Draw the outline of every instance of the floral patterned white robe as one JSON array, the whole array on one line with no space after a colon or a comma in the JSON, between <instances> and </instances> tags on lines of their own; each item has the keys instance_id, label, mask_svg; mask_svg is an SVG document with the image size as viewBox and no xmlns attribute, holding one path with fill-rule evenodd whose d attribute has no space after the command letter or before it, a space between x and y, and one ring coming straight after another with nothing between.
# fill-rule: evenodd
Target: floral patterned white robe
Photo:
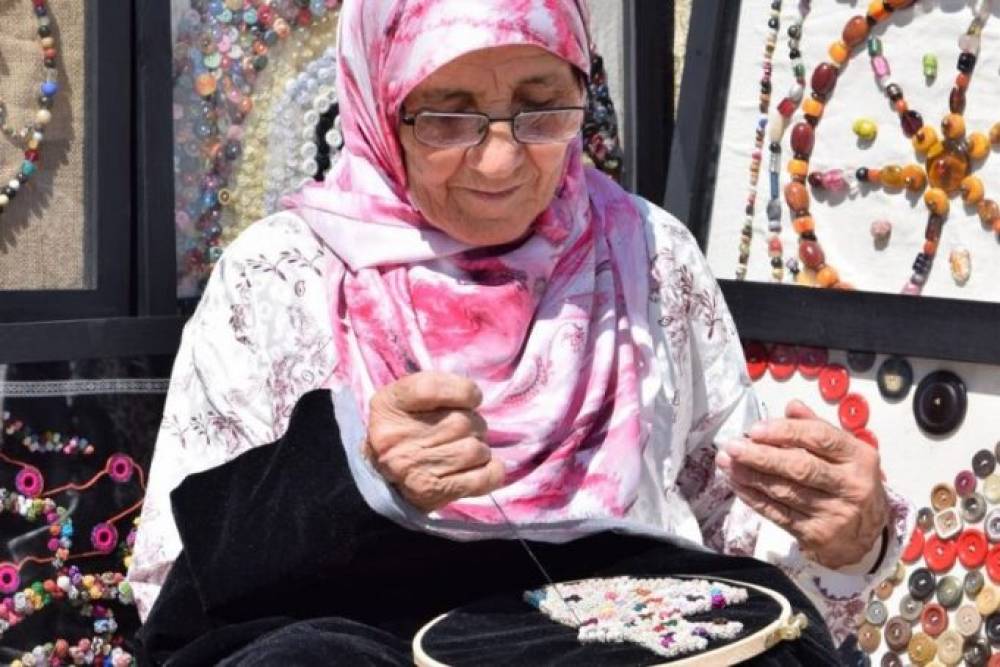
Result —
<instances>
[{"instance_id":1,"label":"floral patterned white robe","mask_svg":"<svg viewBox=\"0 0 1000 667\"><path fill-rule=\"evenodd\" d=\"M300 218L286 211L255 223L228 248L214 270L194 317L188 323L176 358L129 575L142 619L146 617L181 546L170 508L169 493L189 474L217 466L248 449L275 441L282 435L297 399L309 390L329 386L333 366L328 270L335 258ZM879 573L865 575L876 555L836 573L802 557L792 537L750 509L736 497L714 465L715 442L743 433L759 414L736 330L717 284L688 229L664 211L636 197L646 222L650 272L649 320L663 386L644 400L654 401L655 422L644 454L645 468L638 498L627 517L731 554L752 555L780 566L799 584L821 610L838 642L855 629L870 590L892 570L915 514L905 500L891 493L891 541Z\"/></svg>"}]
</instances>

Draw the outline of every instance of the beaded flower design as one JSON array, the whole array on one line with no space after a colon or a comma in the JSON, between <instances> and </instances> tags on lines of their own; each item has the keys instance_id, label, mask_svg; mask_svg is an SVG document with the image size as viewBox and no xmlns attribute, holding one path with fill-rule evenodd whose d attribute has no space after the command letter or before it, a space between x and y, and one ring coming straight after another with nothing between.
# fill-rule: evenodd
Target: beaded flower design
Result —
<instances>
[{"instance_id":1,"label":"beaded flower design","mask_svg":"<svg viewBox=\"0 0 1000 667\"><path fill-rule=\"evenodd\" d=\"M646 579L623 576L614 578L589 579L559 584L557 590L552 586L525 592L524 599L554 621L577 629L580 643L635 643L665 657L673 657L706 649L710 640L732 639L743 633L742 623L721 618L710 621L689 621L684 617L721 610L731 605L745 603L749 597L746 589L700 579L653 578Z\"/></svg>"}]
</instances>

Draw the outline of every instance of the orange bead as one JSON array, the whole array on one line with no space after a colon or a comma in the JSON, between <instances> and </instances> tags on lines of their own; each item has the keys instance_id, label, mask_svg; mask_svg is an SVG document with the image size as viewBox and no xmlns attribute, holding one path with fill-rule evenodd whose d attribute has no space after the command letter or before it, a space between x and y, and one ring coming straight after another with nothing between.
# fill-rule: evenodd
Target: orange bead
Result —
<instances>
[{"instance_id":1,"label":"orange bead","mask_svg":"<svg viewBox=\"0 0 1000 667\"><path fill-rule=\"evenodd\" d=\"M883 0L874 0L868 5L867 14L869 16L876 21L881 21L889 16L889 12L886 8Z\"/></svg>"},{"instance_id":2,"label":"orange bead","mask_svg":"<svg viewBox=\"0 0 1000 667\"><path fill-rule=\"evenodd\" d=\"M897 165L886 165L881 171L881 181L884 186L892 188L902 188L904 184L904 180L903 169Z\"/></svg>"},{"instance_id":3,"label":"orange bead","mask_svg":"<svg viewBox=\"0 0 1000 667\"><path fill-rule=\"evenodd\" d=\"M934 128L928 125L925 125L915 133L912 139L913 146L918 152L925 153L938 141L937 133Z\"/></svg>"},{"instance_id":4,"label":"orange bead","mask_svg":"<svg viewBox=\"0 0 1000 667\"><path fill-rule=\"evenodd\" d=\"M967 89L970 81L969 75L964 73L960 73L956 78L956 86L963 90Z\"/></svg>"},{"instance_id":5,"label":"orange bead","mask_svg":"<svg viewBox=\"0 0 1000 667\"><path fill-rule=\"evenodd\" d=\"M881 172L879 169L871 168L868 171L868 181L874 184L881 184Z\"/></svg>"},{"instance_id":6,"label":"orange bead","mask_svg":"<svg viewBox=\"0 0 1000 667\"><path fill-rule=\"evenodd\" d=\"M817 283L822 287L831 287L839 282L839 276L836 270L832 267L828 265L824 265L817 273Z\"/></svg>"},{"instance_id":7,"label":"orange bead","mask_svg":"<svg viewBox=\"0 0 1000 667\"><path fill-rule=\"evenodd\" d=\"M792 212L807 211L809 207L809 196L807 188L802 183L792 182L784 188L785 201L789 208Z\"/></svg>"},{"instance_id":8,"label":"orange bead","mask_svg":"<svg viewBox=\"0 0 1000 667\"><path fill-rule=\"evenodd\" d=\"M959 114L949 113L942 121L942 130L945 136L950 139L960 139L965 133L965 122L963 116Z\"/></svg>"},{"instance_id":9,"label":"orange bead","mask_svg":"<svg viewBox=\"0 0 1000 667\"><path fill-rule=\"evenodd\" d=\"M808 232L814 231L815 227L814 219L810 216L803 216L796 218L793 222L793 228L797 234L802 234Z\"/></svg>"},{"instance_id":10,"label":"orange bead","mask_svg":"<svg viewBox=\"0 0 1000 667\"><path fill-rule=\"evenodd\" d=\"M924 242L923 249L924 254L931 256L935 255L937 250L938 244L937 242L929 240Z\"/></svg>"},{"instance_id":11,"label":"orange bead","mask_svg":"<svg viewBox=\"0 0 1000 667\"><path fill-rule=\"evenodd\" d=\"M940 188L929 188L924 195L924 201L929 210L936 215L943 216L947 216L949 209L949 201L946 192Z\"/></svg>"},{"instance_id":12,"label":"orange bead","mask_svg":"<svg viewBox=\"0 0 1000 667\"><path fill-rule=\"evenodd\" d=\"M988 155L990 148L990 140L985 134L978 132L972 132L968 138L968 147L969 157L974 160L982 160Z\"/></svg>"},{"instance_id":13,"label":"orange bead","mask_svg":"<svg viewBox=\"0 0 1000 667\"><path fill-rule=\"evenodd\" d=\"M828 50L831 60L839 65L845 64L849 56L849 46L842 41L838 41L831 44Z\"/></svg>"},{"instance_id":14,"label":"orange bead","mask_svg":"<svg viewBox=\"0 0 1000 667\"><path fill-rule=\"evenodd\" d=\"M908 106L904 98L901 98L894 103L894 108L897 113L902 114L908 111Z\"/></svg>"},{"instance_id":15,"label":"orange bead","mask_svg":"<svg viewBox=\"0 0 1000 667\"><path fill-rule=\"evenodd\" d=\"M788 172L794 176L805 177L808 172L808 161L797 159L791 159L788 164Z\"/></svg>"},{"instance_id":16,"label":"orange bead","mask_svg":"<svg viewBox=\"0 0 1000 667\"><path fill-rule=\"evenodd\" d=\"M199 96L206 97L212 95L216 91L217 83L213 75L205 73L198 76L195 81L195 89Z\"/></svg>"},{"instance_id":17,"label":"orange bead","mask_svg":"<svg viewBox=\"0 0 1000 667\"><path fill-rule=\"evenodd\" d=\"M989 132L989 138L991 143L995 146L1000 145L1000 122L994 124L991 128Z\"/></svg>"},{"instance_id":18,"label":"orange bead","mask_svg":"<svg viewBox=\"0 0 1000 667\"><path fill-rule=\"evenodd\" d=\"M904 186L911 191L921 191L926 185L927 180L925 170L917 164L910 164L903 167Z\"/></svg>"},{"instance_id":19,"label":"orange bead","mask_svg":"<svg viewBox=\"0 0 1000 667\"><path fill-rule=\"evenodd\" d=\"M818 118L822 116L824 107L823 103L813 98L808 98L803 101L802 106L803 113L807 116Z\"/></svg>"},{"instance_id":20,"label":"orange bead","mask_svg":"<svg viewBox=\"0 0 1000 667\"><path fill-rule=\"evenodd\" d=\"M887 6L894 10L897 9L902 9L912 4L913 4L914 0L885 0Z\"/></svg>"},{"instance_id":21,"label":"orange bead","mask_svg":"<svg viewBox=\"0 0 1000 667\"><path fill-rule=\"evenodd\" d=\"M960 188L963 199L967 204L977 204L984 199L984 185L980 178L973 176L968 176L962 180Z\"/></svg>"},{"instance_id":22,"label":"orange bead","mask_svg":"<svg viewBox=\"0 0 1000 667\"><path fill-rule=\"evenodd\" d=\"M851 18L845 26L842 32L842 40L847 48L852 48L864 42L869 32L869 26L864 16L857 15Z\"/></svg>"},{"instance_id":23,"label":"orange bead","mask_svg":"<svg viewBox=\"0 0 1000 667\"><path fill-rule=\"evenodd\" d=\"M844 291L850 291L854 290L853 284L843 281L839 281L833 285L832 288Z\"/></svg>"}]
</instances>

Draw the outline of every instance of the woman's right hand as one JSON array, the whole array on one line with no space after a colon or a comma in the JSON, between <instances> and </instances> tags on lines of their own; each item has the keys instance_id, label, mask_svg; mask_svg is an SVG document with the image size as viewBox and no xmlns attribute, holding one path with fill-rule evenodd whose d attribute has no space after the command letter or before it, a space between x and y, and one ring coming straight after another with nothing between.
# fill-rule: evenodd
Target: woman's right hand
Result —
<instances>
[{"instance_id":1,"label":"woman's right hand","mask_svg":"<svg viewBox=\"0 0 1000 667\"><path fill-rule=\"evenodd\" d=\"M369 425L364 452L383 477L396 486L405 499L422 511L429 512L461 498L485 495L503 484L505 474L502 462L493 456L486 440L487 424L476 410L482 400L481 390L467 378L447 373L423 371L402 378L379 389L371 399Z\"/></svg>"}]
</instances>

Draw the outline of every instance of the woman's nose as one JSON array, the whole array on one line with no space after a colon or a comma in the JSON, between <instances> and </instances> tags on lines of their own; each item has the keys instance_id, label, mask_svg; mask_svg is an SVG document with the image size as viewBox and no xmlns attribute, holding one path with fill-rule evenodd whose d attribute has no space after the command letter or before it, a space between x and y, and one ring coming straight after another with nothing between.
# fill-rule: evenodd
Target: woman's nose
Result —
<instances>
[{"instance_id":1,"label":"woman's nose","mask_svg":"<svg viewBox=\"0 0 1000 667\"><path fill-rule=\"evenodd\" d=\"M470 165L484 176L498 180L511 175L516 171L524 158L524 146L515 140L512 133L512 125L508 122L495 122L490 124L486 137L479 145L473 147L468 151L467 158Z\"/></svg>"}]
</instances>

